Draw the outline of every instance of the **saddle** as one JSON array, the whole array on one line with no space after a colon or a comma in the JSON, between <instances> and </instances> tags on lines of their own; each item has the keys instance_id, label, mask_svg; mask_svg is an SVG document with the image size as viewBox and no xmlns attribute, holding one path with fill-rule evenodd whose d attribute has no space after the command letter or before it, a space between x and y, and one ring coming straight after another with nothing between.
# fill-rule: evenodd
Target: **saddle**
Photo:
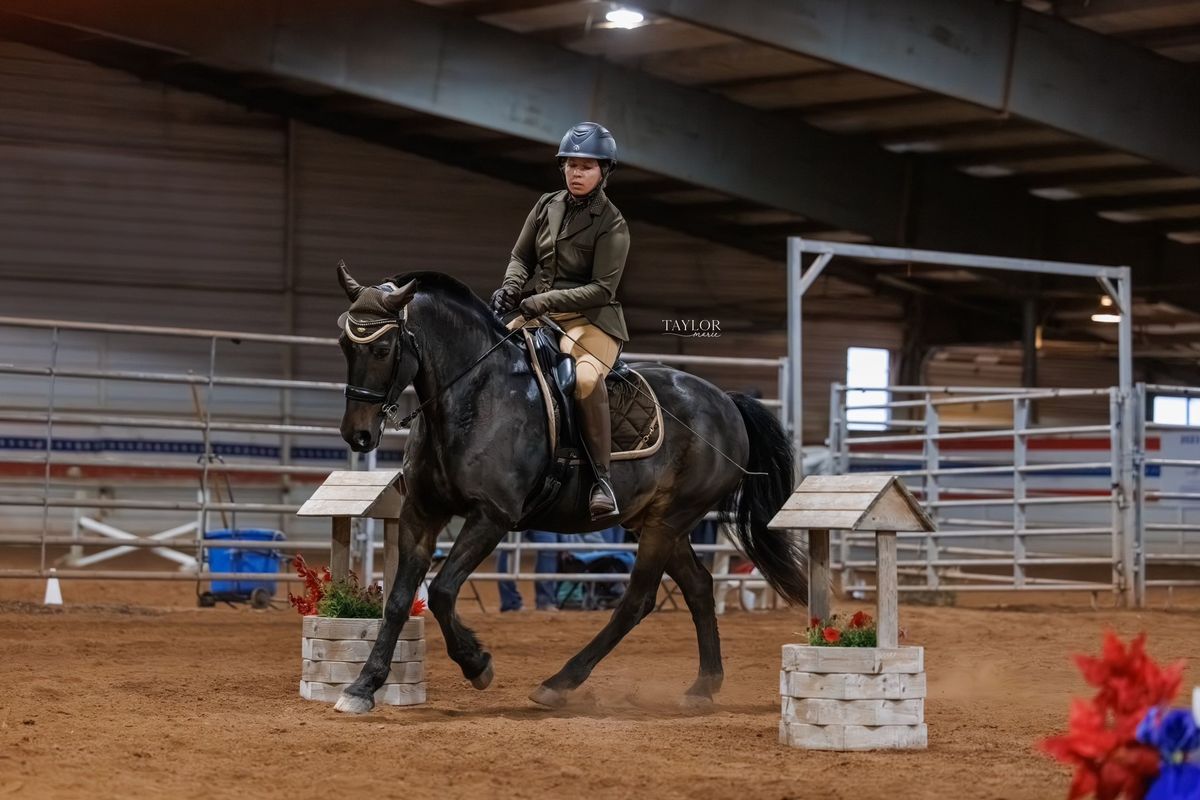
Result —
<instances>
[{"instance_id":1,"label":"saddle","mask_svg":"<svg viewBox=\"0 0 1200 800\"><path fill-rule=\"evenodd\" d=\"M617 515L592 520L588 512L588 497L594 478L583 450L575 403L575 357L560 351L558 337L547 327L523 328L531 368L542 394L546 411L551 460L525 502L523 515L513 529L530 528L563 532L582 532L607 528L618 522ZM662 445L663 423L656 396L648 381L626 362L618 357L604 381L604 390L608 392L612 434L611 461L634 460L653 455Z\"/></svg>"}]
</instances>

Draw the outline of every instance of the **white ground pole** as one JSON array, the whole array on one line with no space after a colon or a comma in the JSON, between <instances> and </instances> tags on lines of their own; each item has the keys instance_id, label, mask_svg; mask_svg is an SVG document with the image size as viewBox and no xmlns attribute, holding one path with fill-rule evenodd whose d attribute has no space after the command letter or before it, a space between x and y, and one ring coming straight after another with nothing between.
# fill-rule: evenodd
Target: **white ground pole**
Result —
<instances>
[{"instance_id":1,"label":"white ground pole","mask_svg":"<svg viewBox=\"0 0 1200 800\"><path fill-rule=\"evenodd\" d=\"M801 478L803 444L802 297L836 255L869 262L875 261L952 266L974 269L1060 275L1095 279L1112 299L1120 314L1118 330L1118 401L1120 405L1120 429L1114 440L1121 452L1113 454L1115 486L1118 496L1113 545L1114 569L1118 571L1121 599L1125 605L1134 606L1141 602L1137 588L1135 541L1141 547L1140 537L1136 536L1136 513L1134 493L1134 454L1135 404L1133 381L1131 269L1127 266L1112 266L1015 258L823 241L789 237L787 249L788 333L788 366L789 390L786 400L793 444L798 455L797 479ZM804 254L816 256L806 270L803 263Z\"/></svg>"}]
</instances>

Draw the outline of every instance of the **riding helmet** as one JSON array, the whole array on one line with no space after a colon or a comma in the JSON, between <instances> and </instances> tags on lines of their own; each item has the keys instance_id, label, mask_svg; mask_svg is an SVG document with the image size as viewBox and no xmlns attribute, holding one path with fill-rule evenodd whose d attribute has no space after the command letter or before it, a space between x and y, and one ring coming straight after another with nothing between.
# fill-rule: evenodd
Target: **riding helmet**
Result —
<instances>
[{"instance_id":1,"label":"riding helmet","mask_svg":"<svg viewBox=\"0 0 1200 800\"><path fill-rule=\"evenodd\" d=\"M561 159L573 157L582 158L592 158L602 162L608 162L609 169L617 164L617 147L615 139L609 130L595 122L580 122L573 126L562 138L557 158Z\"/></svg>"}]
</instances>

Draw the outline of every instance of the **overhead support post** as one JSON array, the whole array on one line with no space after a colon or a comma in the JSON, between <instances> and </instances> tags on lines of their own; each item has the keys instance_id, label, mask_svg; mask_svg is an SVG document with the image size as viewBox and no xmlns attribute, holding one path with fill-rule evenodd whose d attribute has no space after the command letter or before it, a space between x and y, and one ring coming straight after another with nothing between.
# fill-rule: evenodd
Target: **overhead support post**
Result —
<instances>
[{"instance_id":1,"label":"overhead support post","mask_svg":"<svg viewBox=\"0 0 1200 800\"><path fill-rule=\"evenodd\" d=\"M1038 368L1037 301L1033 298L1026 298L1023 302L1022 337L1022 386L1029 388L1036 387L1038 378Z\"/></svg>"},{"instance_id":2,"label":"overhead support post","mask_svg":"<svg viewBox=\"0 0 1200 800\"><path fill-rule=\"evenodd\" d=\"M832 253L820 253L807 271L803 270L802 257L803 239L793 237L788 239L788 373L790 380L789 396L786 400L791 408L788 417L792 425L791 436L797 464L796 480L803 478L803 377L801 369L802 359L802 297L822 273L833 257Z\"/></svg>"}]
</instances>

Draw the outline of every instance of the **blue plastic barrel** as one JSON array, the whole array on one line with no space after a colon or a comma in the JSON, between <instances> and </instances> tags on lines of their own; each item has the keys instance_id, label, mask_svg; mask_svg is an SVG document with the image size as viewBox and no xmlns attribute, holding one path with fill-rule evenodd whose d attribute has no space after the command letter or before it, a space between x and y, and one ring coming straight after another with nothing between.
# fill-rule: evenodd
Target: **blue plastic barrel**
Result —
<instances>
[{"instance_id":1,"label":"blue plastic barrel","mask_svg":"<svg viewBox=\"0 0 1200 800\"><path fill-rule=\"evenodd\" d=\"M254 550L221 547L217 548L205 548L210 571L216 573L278 573L281 556L277 550ZM246 540L276 542L285 540L284 534L279 531L264 529L234 529L230 530L213 530L205 533L205 540ZM235 594L247 597L256 589L261 588L274 595L276 588L276 581L248 580L212 580L212 593L217 594Z\"/></svg>"}]
</instances>

